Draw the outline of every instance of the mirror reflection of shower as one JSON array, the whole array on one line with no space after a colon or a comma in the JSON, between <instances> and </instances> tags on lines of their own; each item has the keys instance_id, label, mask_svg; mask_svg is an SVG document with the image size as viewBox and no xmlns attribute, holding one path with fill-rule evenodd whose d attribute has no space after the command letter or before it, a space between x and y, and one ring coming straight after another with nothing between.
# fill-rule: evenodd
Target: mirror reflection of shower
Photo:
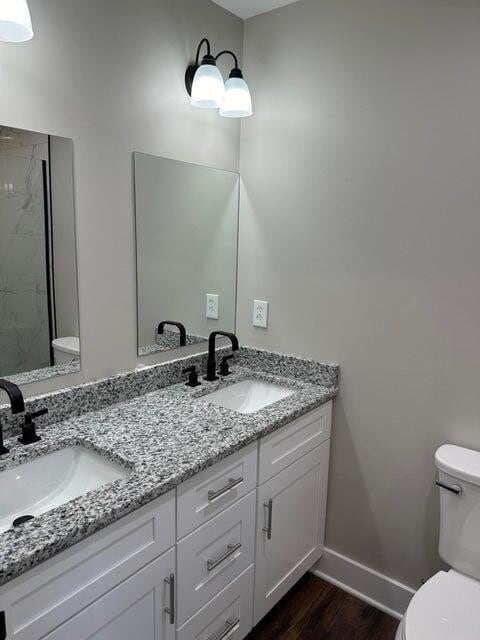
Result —
<instances>
[{"instance_id":1,"label":"mirror reflection of shower","mask_svg":"<svg viewBox=\"0 0 480 640\"><path fill-rule=\"evenodd\" d=\"M19 383L79 369L80 358L74 214L73 169L73 143L70 139L7 127L0 127L0 376L14 376Z\"/></svg>"}]
</instances>

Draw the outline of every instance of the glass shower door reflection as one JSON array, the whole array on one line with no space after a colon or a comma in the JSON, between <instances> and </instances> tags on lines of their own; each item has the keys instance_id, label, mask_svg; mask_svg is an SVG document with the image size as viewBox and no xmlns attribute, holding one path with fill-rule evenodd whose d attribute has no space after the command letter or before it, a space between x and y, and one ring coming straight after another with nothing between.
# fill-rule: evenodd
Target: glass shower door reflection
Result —
<instances>
[{"instance_id":1,"label":"glass shower door reflection","mask_svg":"<svg viewBox=\"0 0 480 640\"><path fill-rule=\"evenodd\" d=\"M10 148L0 151L0 376L11 375L29 370L47 367L52 364L51 345L52 329L50 319L51 302L50 298L49 243L48 180L47 171L48 143L46 142L17 148Z\"/></svg>"}]
</instances>

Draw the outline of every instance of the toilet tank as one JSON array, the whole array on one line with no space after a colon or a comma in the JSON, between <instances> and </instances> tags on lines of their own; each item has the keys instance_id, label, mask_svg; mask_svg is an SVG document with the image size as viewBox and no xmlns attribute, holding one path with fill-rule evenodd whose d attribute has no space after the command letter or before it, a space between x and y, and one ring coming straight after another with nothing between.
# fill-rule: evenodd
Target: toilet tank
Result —
<instances>
[{"instance_id":1,"label":"toilet tank","mask_svg":"<svg viewBox=\"0 0 480 640\"><path fill-rule=\"evenodd\" d=\"M440 486L440 530L439 553L443 560L454 569L480 580L480 452L453 445L442 445L435 454L435 461L438 471L438 482L446 487Z\"/></svg>"}]
</instances>

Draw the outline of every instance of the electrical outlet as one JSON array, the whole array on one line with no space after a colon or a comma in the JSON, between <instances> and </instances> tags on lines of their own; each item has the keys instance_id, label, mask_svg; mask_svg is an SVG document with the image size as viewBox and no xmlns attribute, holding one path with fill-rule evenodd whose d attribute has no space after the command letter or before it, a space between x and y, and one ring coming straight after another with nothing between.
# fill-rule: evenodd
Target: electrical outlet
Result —
<instances>
[{"instance_id":1,"label":"electrical outlet","mask_svg":"<svg viewBox=\"0 0 480 640\"><path fill-rule=\"evenodd\" d=\"M266 301L254 300L253 307L253 326L264 328L267 328L268 320L268 302Z\"/></svg>"},{"instance_id":2,"label":"electrical outlet","mask_svg":"<svg viewBox=\"0 0 480 640\"><path fill-rule=\"evenodd\" d=\"M219 298L218 294L214 294L206 293L206 318L214 319L219 320Z\"/></svg>"}]
</instances>

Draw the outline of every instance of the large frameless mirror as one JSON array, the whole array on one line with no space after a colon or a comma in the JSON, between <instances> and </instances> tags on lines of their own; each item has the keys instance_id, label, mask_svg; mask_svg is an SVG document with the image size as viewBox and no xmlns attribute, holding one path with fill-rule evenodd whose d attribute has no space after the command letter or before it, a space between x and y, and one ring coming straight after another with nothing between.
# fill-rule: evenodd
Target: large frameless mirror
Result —
<instances>
[{"instance_id":1,"label":"large frameless mirror","mask_svg":"<svg viewBox=\"0 0 480 640\"><path fill-rule=\"evenodd\" d=\"M143 355L203 342L210 332L218 329L235 331L239 181L239 175L235 173L139 153L134 153L137 255L138 355Z\"/></svg>"},{"instance_id":2,"label":"large frameless mirror","mask_svg":"<svg viewBox=\"0 0 480 640\"><path fill-rule=\"evenodd\" d=\"M80 370L80 357L73 171L73 144L71 139L1 125L0 130L0 377L22 384Z\"/></svg>"}]
</instances>

